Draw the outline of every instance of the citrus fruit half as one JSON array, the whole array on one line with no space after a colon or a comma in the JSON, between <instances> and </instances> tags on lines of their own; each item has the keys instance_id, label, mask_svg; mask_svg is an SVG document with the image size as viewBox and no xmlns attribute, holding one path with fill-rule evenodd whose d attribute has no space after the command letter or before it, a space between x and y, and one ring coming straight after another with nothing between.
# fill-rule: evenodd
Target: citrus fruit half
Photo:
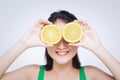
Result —
<instances>
[{"instance_id":1,"label":"citrus fruit half","mask_svg":"<svg viewBox=\"0 0 120 80\"><path fill-rule=\"evenodd\" d=\"M47 25L42 28L41 33L41 40L45 43L50 44L54 44L58 43L61 39L62 35L62 32L60 28L55 25L51 24L52 25Z\"/></svg>"},{"instance_id":2,"label":"citrus fruit half","mask_svg":"<svg viewBox=\"0 0 120 80\"><path fill-rule=\"evenodd\" d=\"M79 41L81 38L83 34L83 30L80 24L73 22L69 22L71 23L66 24L63 30L63 38L68 42L74 42L72 43Z\"/></svg>"}]
</instances>

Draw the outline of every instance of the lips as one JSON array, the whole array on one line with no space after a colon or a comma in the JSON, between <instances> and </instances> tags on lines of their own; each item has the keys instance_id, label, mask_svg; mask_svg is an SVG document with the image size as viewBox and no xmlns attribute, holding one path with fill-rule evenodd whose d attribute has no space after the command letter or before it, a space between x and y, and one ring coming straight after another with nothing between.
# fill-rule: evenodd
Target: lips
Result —
<instances>
[{"instance_id":1,"label":"lips","mask_svg":"<svg viewBox=\"0 0 120 80\"><path fill-rule=\"evenodd\" d=\"M56 53L58 56L64 56L68 54L70 52L67 50L57 50Z\"/></svg>"}]
</instances>

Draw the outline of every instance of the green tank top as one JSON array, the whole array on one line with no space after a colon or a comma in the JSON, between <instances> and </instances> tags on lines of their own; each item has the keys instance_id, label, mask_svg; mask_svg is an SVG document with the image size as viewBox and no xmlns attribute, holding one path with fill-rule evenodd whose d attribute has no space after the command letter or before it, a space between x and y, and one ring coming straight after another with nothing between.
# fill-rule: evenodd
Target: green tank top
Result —
<instances>
[{"instance_id":1,"label":"green tank top","mask_svg":"<svg viewBox=\"0 0 120 80\"><path fill-rule=\"evenodd\" d=\"M79 69L79 73L80 79L78 80L86 80L86 76L84 71L84 67L82 67ZM44 67L42 66L40 66L40 68L38 76L38 80L44 80Z\"/></svg>"}]
</instances>

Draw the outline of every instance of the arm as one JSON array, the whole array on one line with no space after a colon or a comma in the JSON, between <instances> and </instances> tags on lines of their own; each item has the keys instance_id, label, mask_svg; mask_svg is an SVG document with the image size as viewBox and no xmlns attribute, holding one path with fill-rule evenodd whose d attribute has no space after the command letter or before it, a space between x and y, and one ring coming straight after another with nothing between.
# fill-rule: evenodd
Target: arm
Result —
<instances>
[{"instance_id":1,"label":"arm","mask_svg":"<svg viewBox=\"0 0 120 80\"><path fill-rule=\"evenodd\" d=\"M102 61L111 72L116 80L120 80L120 63L111 55L110 54L103 46L99 46L99 47L92 50L93 53Z\"/></svg>"},{"instance_id":2,"label":"arm","mask_svg":"<svg viewBox=\"0 0 120 80\"><path fill-rule=\"evenodd\" d=\"M1 77L3 78L1 79L0 80L37 80L38 75L39 71L39 65L28 65L26 66L25 66L14 71L10 72L9 72L3 75L5 76Z\"/></svg>"},{"instance_id":3,"label":"arm","mask_svg":"<svg viewBox=\"0 0 120 80\"><path fill-rule=\"evenodd\" d=\"M26 48L25 46L18 41L15 45L4 54L1 56L0 57L0 78L2 78L2 76L3 76L5 72L14 61Z\"/></svg>"},{"instance_id":4,"label":"arm","mask_svg":"<svg viewBox=\"0 0 120 80\"><path fill-rule=\"evenodd\" d=\"M83 38L81 39L79 43L74 44L70 44L70 45L75 46L80 46L85 48L93 52L106 66L111 72L113 75L113 76L116 80L120 80L120 76L119 78L120 72L119 73L120 69L120 63L106 50L101 43L98 37L96 32L89 26L88 26L86 22L82 21L74 21L82 25L84 32Z\"/></svg>"},{"instance_id":5,"label":"arm","mask_svg":"<svg viewBox=\"0 0 120 80\"><path fill-rule=\"evenodd\" d=\"M40 32L43 26L47 24L50 24L50 22L41 20L38 20L36 24L29 28L24 34L16 43L16 44L5 53L1 56L0 57L0 80L3 76L4 78L5 72L9 67L15 60L15 59L21 55L26 49L37 46L50 46L52 45L47 45L41 42L39 35L40 35Z\"/></svg>"},{"instance_id":6,"label":"arm","mask_svg":"<svg viewBox=\"0 0 120 80\"><path fill-rule=\"evenodd\" d=\"M92 80L114 80L116 79L112 76L108 74L96 67L92 66L85 66L85 73L87 77L87 79Z\"/></svg>"}]
</instances>

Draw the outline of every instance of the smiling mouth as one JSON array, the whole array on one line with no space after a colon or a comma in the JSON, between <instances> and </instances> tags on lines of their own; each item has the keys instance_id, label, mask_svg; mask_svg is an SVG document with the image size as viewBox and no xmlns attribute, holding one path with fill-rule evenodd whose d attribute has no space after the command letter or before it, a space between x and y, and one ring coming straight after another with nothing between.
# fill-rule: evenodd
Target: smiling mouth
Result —
<instances>
[{"instance_id":1,"label":"smiling mouth","mask_svg":"<svg viewBox=\"0 0 120 80\"><path fill-rule=\"evenodd\" d=\"M59 56L64 56L68 54L70 52L68 51L56 51L56 54Z\"/></svg>"}]
</instances>

